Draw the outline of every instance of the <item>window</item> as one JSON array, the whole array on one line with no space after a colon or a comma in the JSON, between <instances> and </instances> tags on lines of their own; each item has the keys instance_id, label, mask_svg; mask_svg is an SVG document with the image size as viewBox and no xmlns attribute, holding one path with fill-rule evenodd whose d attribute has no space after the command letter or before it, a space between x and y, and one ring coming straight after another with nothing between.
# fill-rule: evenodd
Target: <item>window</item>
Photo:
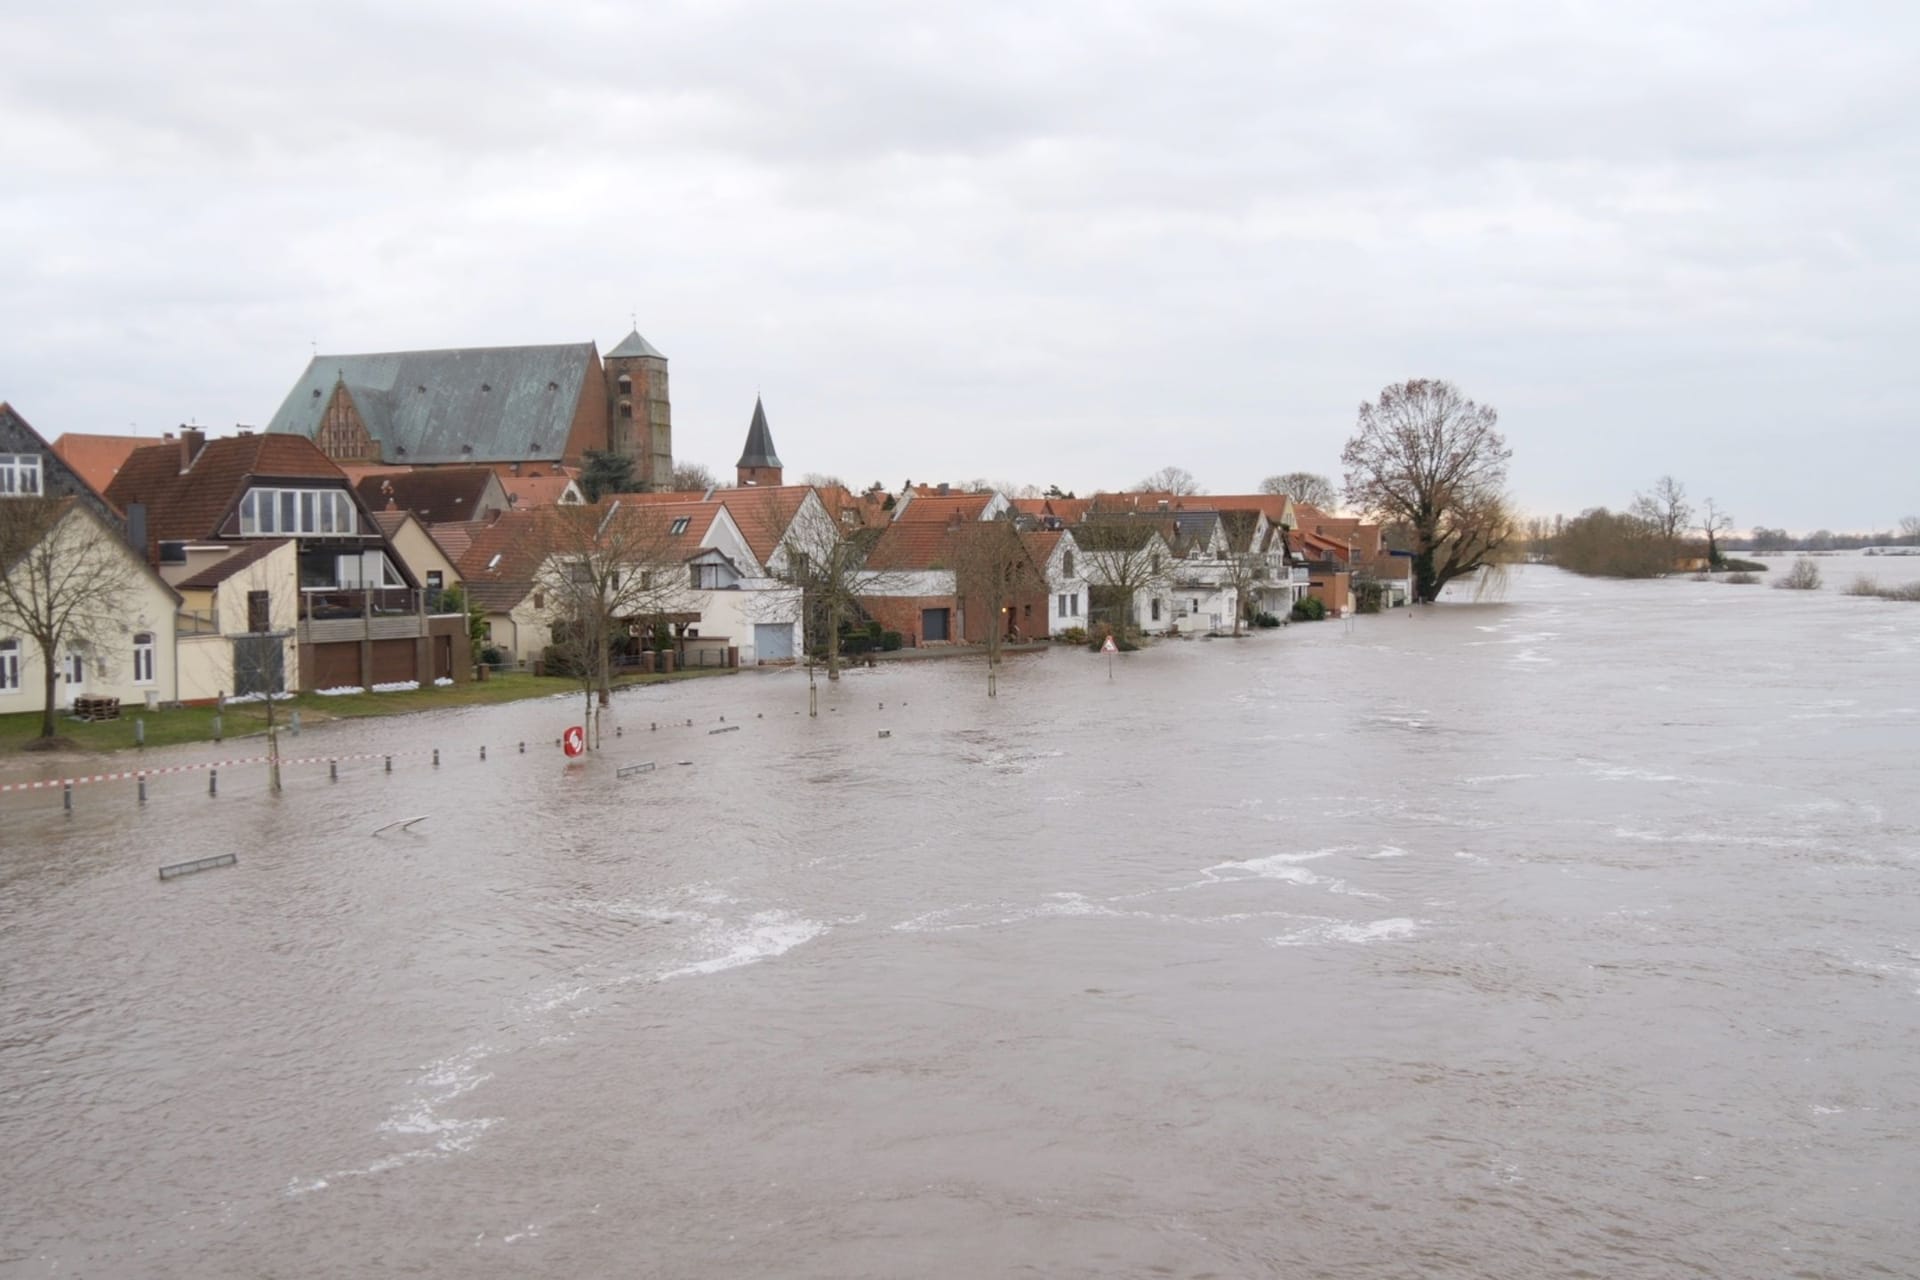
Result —
<instances>
[{"instance_id":1,"label":"window","mask_svg":"<svg viewBox=\"0 0 1920 1280\"><path fill-rule=\"evenodd\" d=\"M581 585L590 584L593 580L593 572L591 564L584 560L576 560L569 563L569 579L572 583Z\"/></svg>"},{"instance_id":2,"label":"window","mask_svg":"<svg viewBox=\"0 0 1920 1280\"><path fill-rule=\"evenodd\" d=\"M273 535L353 534L356 529L352 500L343 489L281 489L264 487L249 490L242 498L239 508L239 525L242 536Z\"/></svg>"},{"instance_id":3,"label":"window","mask_svg":"<svg viewBox=\"0 0 1920 1280\"><path fill-rule=\"evenodd\" d=\"M0 496L28 496L39 495L42 491L41 460L38 454L0 454Z\"/></svg>"},{"instance_id":4,"label":"window","mask_svg":"<svg viewBox=\"0 0 1920 1280\"><path fill-rule=\"evenodd\" d=\"M19 665L20 643L17 639L0 640L0 693L17 692L20 688L20 674Z\"/></svg>"},{"instance_id":5,"label":"window","mask_svg":"<svg viewBox=\"0 0 1920 1280\"><path fill-rule=\"evenodd\" d=\"M85 683L85 662L83 653L76 651L68 651L62 672L71 685L80 685Z\"/></svg>"},{"instance_id":6,"label":"window","mask_svg":"<svg viewBox=\"0 0 1920 1280\"><path fill-rule=\"evenodd\" d=\"M690 525L690 517L683 516L674 519L669 530L670 536L678 536L686 533Z\"/></svg>"},{"instance_id":7,"label":"window","mask_svg":"<svg viewBox=\"0 0 1920 1280\"><path fill-rule=\"evenodd\" d=\"M1066 576L1072 576L1074 572L1074 554L1071 550L1063 551L1063 571Z\"/></svg>"},{"instance_id":8,"label":"window","mask_svg":"<svg viewBox=\"0 0 1920 1280\"><path fill-rule=\"evenodd\" d=\"M618 416L624 420L630 420L633 415L631 401L622 400L619 404L618 409Z\"/></svg>"},{"instance_id":9,"label":"window","mask_svg":"<svg viewBox=\"0 0 1920 1280\"><path fill-rule=\"evenodd\" d=\"M543 591L535 591L533 594L533 607L537 610L542 610L545 608Z\"/></svg>"},{"instance_id":10,"label":"window","mask_svg":"<svg viewBox=\"0 0 1920 1280\"><path fill-rule=\"evenodd\" d=\"M1068 599L1066 593L1060 593L1057 598L1057 616L1064 618L1069 617Z\"/></svg>"},{"instance_id":11,"label":"window","mask_svg":"<svg viewBox=\"0 0 1920 1280\"><path fill-rule=\"evenodd\" d=\"M270 592L262 590L247 592L248 631L252 633L263 633L270 630Z\"/></svg>"},{"instance_id":12,"label":"window","mask_svg":"<svg viewBox=\"0 0 1920 1280\"><path fill-rule=\"evenodd\" d=\"M154 637L152 633L143 632L133 635L133 683L138 684L149 684L154 682Z\"/></svg>"},{"instance_id":13,"label":"window","mask_svg":"<svg viewBox=\"0 0 1920 1280\"><path fill-rule=\"evenodd\" d=\"M1161 602L1157 597L1151 600L1151 620L1158 622L1161 618Z\"/></svg>"}]
</instances>

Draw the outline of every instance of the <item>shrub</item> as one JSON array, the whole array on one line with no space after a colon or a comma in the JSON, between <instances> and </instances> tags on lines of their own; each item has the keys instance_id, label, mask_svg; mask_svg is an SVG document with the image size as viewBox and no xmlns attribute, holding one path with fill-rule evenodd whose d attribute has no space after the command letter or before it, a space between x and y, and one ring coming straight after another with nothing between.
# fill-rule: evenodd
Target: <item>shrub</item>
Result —
<instances>
[{"instance_id":1,"label":"shrub","mask_svg":"<svg viewBox=\"0 0 1920 1280\"><path fill-rule=\"evenodd\" d=\"M1774 584L1777 588L1796 590L1817 590L1821 583L1821 575L1819 567L1811 558L1801 557L1795 561L1794 565L1783 578Z\"/></svg>"},{"instance_id":2,"label":"shrub","mask_svg":"<svg viewBox=\"0 0 1920 1280\"><path fill-rule=\"evenodd\" d=\"M1292 619L1296 621L1319 621L1325 618L1327 611L1324 602L1318 598L1309 596L1295 602L1291 612Z\"/></svg>"},{"instance_id":3,"label":"shrub","mask_svg":"<svg viewBox=\"0 0 1920 1280\"><path fill-rule=\"evenodd\" d=\"M1109 624L1099 624L1086 633L1088 650L1097 652L1101 650L1109 637L1113 638L1117 649L1122 652L1134 652L1140 647L1124 634L1116 633Z\"/></svg>"},{"instance_id":4,"label":"shrub","mask_svg":"<svg viewBox=\"0 0 1920 1280\"><path fill-rule=\"evenodd\" d=\"M1920 581L1892 587L1881 587L1875 579L1861 574L1847 589L1847 594L1858 596L1898 601L1920 602Z\"/></svg>"},{"instance_id":5,"label":"shrub","mask_svg":"<svg viewBox=\"0 0 1920 1280\"><path fill-rule=\"evenodd\" d=\"M1727 584L1740 585L1756 585L1759 581L1758 577L1750 572L1740 571L1729 574L1724 580Z\"/></svg>"},{"instance_id":6,"label":"shrub","mask_svg":"<svg viewBox=\"0 0 1920 1280\"><path fill-rule=\"evenodd\" d=\"M1262 611L1256 614L1253 621L1255 626L1259 628L1276 628L1282 625L1280 618L1268 612Z\"/></svg>"},{"instance_id":7,"label":"shrub","mask_svg":"<svg viewBox=\"0 0 1920 1280\"><path fill-rule=\"evenodd\" d=\"M493 645L486 645L479 650L479 661L485 665L494 666L503 666L506 660L504 652Z\"/></svg>"},{"instance_id":8,"label":"shrub","mask_svg":"<svg viewBox=\"0 0 1920 1280\"><path fill-rule=\"evenodd\" d=\"M1853 581L1845 589L1845 594L1861 597L1875 597L1881 593L1876 579L1866 574L1862 574L1855 577Z\"/></svg>"},{"instance_id":9,"label":"shrub","mask_svg":"<svg viewBox=\"0 0 1920 1280\"><path fill-rule=\"evenodd\" d=\"M1729 571L1747 573L1763 573L1768 570L1768 566L1760 562L1727 557L1722 559L1721 564L1722 568Z\"/></svg>"},{"instance_id":10,"label":"shrub","mask_svg":"<svg viewBox=\"0 0 1920 1280\"><path fill-rule=\"evenodd\" d=\"M866 625L866 636L877 645L883 641L884 632L882 624L876 620L870 620Z\"/></svg>"},{"instance_id":11,"label":"shrub","mask_svg":"<svg viewBox=\"0 0 1920 1280\"><path fill-rule=\"evenodd\" d=\"M1354 591L1357 613L1366 614L1376 614L1381 611L1385 590L1381 583L1373 581L1362 581L1354 585Z\"/></svg>"},{"instance_id":12,"label":"shrub","mask_svg":"<svg viewBox=\"0 0 1920 1280\"><path fill-rule=\"evenodd\" d=\"M881 633L881 650L891 652L899 650L903 647L903 635L897 631L888 630Z\"/></svg>"},{"instance_id":13,"label":"shrub","mask_svg":"<svg viewBox=\"0 0 1920 1280\"><path fill-rule=\"evenodd\" d=\"M1064 642L1070 644L1085 644L1088 640L1088 632L1084 627L1074 626L1065 629L1058 637Z\"/></svg>"}]
</instances>

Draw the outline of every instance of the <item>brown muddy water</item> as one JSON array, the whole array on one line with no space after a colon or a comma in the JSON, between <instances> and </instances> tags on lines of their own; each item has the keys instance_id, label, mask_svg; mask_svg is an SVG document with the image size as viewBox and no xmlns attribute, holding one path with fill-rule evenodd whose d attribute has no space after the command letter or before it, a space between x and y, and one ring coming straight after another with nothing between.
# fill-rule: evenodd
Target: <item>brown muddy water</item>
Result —
<instances>
[{"instance_id":1,"label":"brown muddy water","mask_svg":"<svg viewBox=\"0 0 1920 1280\"><path fill-rule=\"evenodd\" d=\"M1067 650L1012 662L992 702L972 661L855 672L808 718L803 674L758 674L620 696L603 754L569 765L551 744L575 708L552 701L309 730L297 754L444 750L438 771L419 757L292 769L277 800L256 768L157 779L144 812L125 783L81 788L68 818L55 792L0 797L0 1274L11 1276L1252 1276L1327 1277L1914 1276L1920 1261L1920 606L1689 582L1612 584L1525 569L1507 597L1227 641L1166 644L1114 662ZM161 884L158 864L231 850L239 865Z\"/></svg>"}]
</instances>

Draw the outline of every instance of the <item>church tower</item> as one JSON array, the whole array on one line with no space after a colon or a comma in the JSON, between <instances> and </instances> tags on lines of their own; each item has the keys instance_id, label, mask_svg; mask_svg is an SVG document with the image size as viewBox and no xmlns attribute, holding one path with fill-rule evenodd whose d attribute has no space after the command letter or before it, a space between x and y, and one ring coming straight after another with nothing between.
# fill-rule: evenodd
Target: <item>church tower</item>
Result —
<instances>
[{"instance_id":1,"label":"church tower","mask_svg":"<svg viewBox=\"0 0 1920 1280\"><path fill-rule=\"evenodd\" d=\"M610 451L634 459L633 477L644 490L662 490L670 487L672 471L671 414L668 386L667 358L635 330L603 357L608 394L608 441Z\"/></svg>"},{"instance_id":2,"label":"church tower","mask_svg":"<svg viewBox=\"0 0 1920 1280\"><path fill-rule=\"evenodd\" d=\"M782 484L783 466L775 450L761 399L756 396L756 403L742 455L737 464L737 481L740 486L778 486Z\"/></svg>"}]
</instances>

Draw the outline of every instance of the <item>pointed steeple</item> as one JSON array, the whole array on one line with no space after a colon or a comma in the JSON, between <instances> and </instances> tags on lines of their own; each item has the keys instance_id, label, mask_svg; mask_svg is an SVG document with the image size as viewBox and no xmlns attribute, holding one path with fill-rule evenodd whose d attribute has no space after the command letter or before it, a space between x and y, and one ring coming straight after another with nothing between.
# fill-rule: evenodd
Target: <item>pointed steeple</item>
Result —
<instances>
[{"instance_id":1,"label":"pointed steeple","mask_svg":"<svg viewBox=\"0 0 1920 1280\"><path fill-rule=\"evenodd\" d=\"M742 455L737 464L738 482L742 485L777 485L781 483L783 465L776 453L761 399L757 396L753 414Z\"/></svg>"}]
</instances>

